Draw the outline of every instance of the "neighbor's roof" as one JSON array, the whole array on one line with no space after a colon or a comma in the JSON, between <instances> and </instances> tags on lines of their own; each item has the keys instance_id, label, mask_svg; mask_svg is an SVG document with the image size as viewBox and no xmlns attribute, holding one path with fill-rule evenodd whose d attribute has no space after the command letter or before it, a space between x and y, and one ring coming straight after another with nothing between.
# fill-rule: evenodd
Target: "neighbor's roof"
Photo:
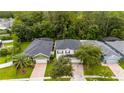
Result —
<instances>
[{"instance_id":1,"label":"neighbor's roof","mask_svg":"<svg viewBox=\"0 0 124 93\"><path fill-rule=\"evenodd\" d=\"M112 37L111 36L103 38L103 41L113 41L122 40L116 37Z\"/></svg>"},{"instance_id":2,"label":"neighbor's roof","mask_svg":"<svg viewBox=\"0 0 124 93\"><path fill-rule=\"evenodd\" d=\"M34 56L41 53L49 57L52 50L53 45L53 41L51 39L47 38L38 38L40 39L35 39L29 46L25 51L25 54L29 56Z\"/></svg>"},{"instance_id":3,"label":"neighbor's roof","mask_svg":"<svg viewBox=\"0 0 124 93\"><path fill-rule=\"evenodd\" d=\"M117 50L124 55L124 41L116 41L112 42L105 42Z\"/></svg>"},{"instance_id":4,"label":"neighbor's roof","mask_svg":"<svg viewBox=\"0 0 124 93\"><path fill-rule=\"evenodd\" d=\"M80 47L81 43L80 44L80 40L70 39L65 39L61 40L56 40L55 45L55 49L67 49L67 48L75 50L76 49L79 47Z\"/></svg>"},{"instance_id":5,"label":"neighbor's roof","mask_svg":"<svg viewBox=\"0 0 124 93\"><path fill-rule=\"evenodd\" d=\"M105 44L103 42L95 40L81 40L81 44L84 45L85 44L89 44L94 45L100 48L104 56L108 56L109 57L113 55L120 57L120 54L116 53L115 51Z\"/></svg>"},{"instance_id":6,"label":"neighbor's roof","mask_svg":"<svg viewBox=\"0 0 124 93\"><path fill-rule=\"evenodd\" d=\"M2 18L0 18L0 29L7 29L12 26L14 19L10 18L6 19Z\"/></svg>"}]
</instances>

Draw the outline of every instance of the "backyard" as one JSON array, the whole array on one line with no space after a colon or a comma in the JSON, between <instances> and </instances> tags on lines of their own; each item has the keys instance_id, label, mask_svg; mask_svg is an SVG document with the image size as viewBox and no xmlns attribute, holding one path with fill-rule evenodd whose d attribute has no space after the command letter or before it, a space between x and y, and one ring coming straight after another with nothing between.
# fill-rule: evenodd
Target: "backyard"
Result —
<instances>
[{"instance_id":1,"label":"backyard","mask_svg":"<svg viewBox=\"0 0 124 93\"><path fill-rule=\"evenodd\" d=\"M8 62L12 60L12 59L11 55L6 56L0 57L0 64Z\"/></svg>"}]
</instances>

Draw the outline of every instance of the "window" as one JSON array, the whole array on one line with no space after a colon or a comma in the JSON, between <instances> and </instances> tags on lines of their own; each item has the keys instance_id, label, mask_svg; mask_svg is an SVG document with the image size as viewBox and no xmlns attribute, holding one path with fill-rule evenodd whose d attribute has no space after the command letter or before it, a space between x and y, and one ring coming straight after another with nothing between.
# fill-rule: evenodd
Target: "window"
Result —
<instances>
[{"instance_id":1,"label":"window","mask_svg":"<svg viewBox=\"0 0 124 93\"><path fill-rule=\"evenodd\" d=\"M70 54L70 50L66 50L65 53Z\"/></svg>"},{"instance_id":2,"label":"window","mask_svg":"<svg viewBox=\"0 0 124 93\"><path fill-rule=\"evenodd\" d=\"M57 53L58 54L63 54L63 51L62 50L58 50Z\"/></svg>"}]
</instances>

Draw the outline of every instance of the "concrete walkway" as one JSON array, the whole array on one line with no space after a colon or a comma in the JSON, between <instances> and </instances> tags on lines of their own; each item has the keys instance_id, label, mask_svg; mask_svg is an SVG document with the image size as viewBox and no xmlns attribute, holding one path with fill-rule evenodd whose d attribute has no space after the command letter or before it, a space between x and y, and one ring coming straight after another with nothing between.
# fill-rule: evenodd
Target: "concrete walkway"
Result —
<instances>
[{"instance_id":1,"label":"concrete walkway","mask_svg":"<svg viewBox=\"0 0 124 93\"><path fill-rule=\"evenodd\" d=\"M5 68L13 65L13 62L9 62L1 64L0 63L0 68Z\"/></svg>"},{"instance_id":2,"label":"concrete walkway","mask_svg":"<svg viewBox=\"0 0 124 93\"><path fill-rule=\"evenodd\" d=\"M124 80L124 70L117 64L107 64L107 65L112 71L115 75L119 81L120 81Z\"/></svg>"},{"instance_id":3,"label":"concrete walkway","mask_svg":"<svg viewBox=\"0 0 124 93\"><path fill-rule=\"evenodd\" d=\"M33 71L31 75L30 80L42 80L43 81L46 68L47 64L48 63L36 63Z\"/></svg>"},{"instance_id":4,"label":"concrete walkway","mask_svg":"<svg viewBox=\"0 0 124 93\"><path fill-rule=\"evenodd\" d=\"M72 64L73 70L73 78L72 76L71 81L84 81L86 79L84 78L83 65L81 64Z\"/></svg>"}]
</instances>

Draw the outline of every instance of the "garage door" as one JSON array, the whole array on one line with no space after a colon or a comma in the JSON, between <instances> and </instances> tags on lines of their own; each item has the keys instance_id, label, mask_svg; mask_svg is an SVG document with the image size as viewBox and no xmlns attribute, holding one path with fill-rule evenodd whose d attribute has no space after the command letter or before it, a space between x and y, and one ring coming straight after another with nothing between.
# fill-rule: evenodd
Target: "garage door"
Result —
<instances>
[{"instance_id":1,"label":"garage door","mask_svg":"<svg viewBox=\"0 0 124 93\"><path fill-rule=\"evenodd\" d=\"M49 59L36 59L36 63L47 63L47 60Z\"/></svg>"},{"instance_id":2,"label":"garage door","mask_svg":"<svg viewBox=\"0 0 124 93\"><path fill-rule=\"evenodd\" d=\"M113 64L119 62L116 60L107 60L107 64Z\"/></svg>"},{"instance_id":3,"label":"garage door","mask_svg":"<svg viewBox=\"0 0 124 93\"><path fill-rule=\"evenodd\" d=\"M78 59L73 57L74 58L70 58L72 64L73 63L80 63L82 62Z\"/></svg>"}]
</instances>

